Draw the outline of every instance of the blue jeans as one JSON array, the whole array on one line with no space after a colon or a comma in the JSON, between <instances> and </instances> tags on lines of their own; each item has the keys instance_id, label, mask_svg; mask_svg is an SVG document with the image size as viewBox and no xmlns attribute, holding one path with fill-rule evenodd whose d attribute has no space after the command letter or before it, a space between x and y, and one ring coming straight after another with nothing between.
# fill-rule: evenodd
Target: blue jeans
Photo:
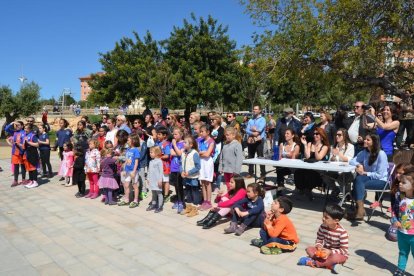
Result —
<instances>
[{"instance_id":1,"label":"blue jeans","mask_svg":"<svg viewBox=\"0 0 414 276\"><path fill-rule=\"evenodd\" d=\"M414 258L414 235L410 235L402 233L403 232L398 231L397 233L398 241L399 254L398 263L398 268L401 270L405 271L406 266L408 257L411 249L411 254L412 254Z\"/></svg>"},{"instance_id":2,"label":"blue jeans","mask_svg":"<svg viewBox=\"0 0 414 276\"><path fill-rule=\"evenodd\" d=\"M274 242L282 244L289 245L293 244L293 242L276 237L273 238L269 236L267 232L263 229L260 229L260 237L262 240L264 245Z\"/></svg>"},{"instance_id":3,"label":"blue jeans","mask_svg":"<svg viewBox=\"0 0 414 276\"><path fill-rule=\"evenodd\" d=\"M365 190L379 190L383 189L386 184L386 181L379 180L375 179L371 179L371 178L365 175L359 175L355 178L353 188L353 195L355 199L355 200L360 201L358 200L363 200L365 194Z\"/></svg>"}]
</instances>

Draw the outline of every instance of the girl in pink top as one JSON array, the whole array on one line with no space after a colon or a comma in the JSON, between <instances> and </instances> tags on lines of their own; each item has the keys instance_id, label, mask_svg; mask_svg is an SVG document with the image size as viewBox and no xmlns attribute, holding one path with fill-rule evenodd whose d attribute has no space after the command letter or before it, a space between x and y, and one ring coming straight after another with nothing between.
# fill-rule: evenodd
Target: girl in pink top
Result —
<instances>
[{"instance_id":1,"label":"girl in pink top","mask_svg":"<svg viewBox=\"0 0 414 276\"><path fill-rule=\"evenodd\" d=\"M73 150L73 145L69 142L64 144L63 145L63 150L64 150L63 154L63 158L61 162L59 171L58 175L62 177L61 179L66 181L61 185L67 184L64 186L72 186L71 179L73 172L74 155Z\"/></svg>"},{"instance_id":2,"label":"girl in pink top","mask_svg":"<svg viewBox=\"0 0 414 276\"><path fill-rule=\"evenodd\" d=\"M229 191L225 194L220 191L215 201L218 202L217 206L212 208L208 214L205 218L197 222L197 226L203 226L203 229L208 229L212 227L223 217L230 213L231 209L236 202L246 197L246 192L244 178L239 175L235 175L230 179L229 186Z\"/></svg>"}]
</instances>

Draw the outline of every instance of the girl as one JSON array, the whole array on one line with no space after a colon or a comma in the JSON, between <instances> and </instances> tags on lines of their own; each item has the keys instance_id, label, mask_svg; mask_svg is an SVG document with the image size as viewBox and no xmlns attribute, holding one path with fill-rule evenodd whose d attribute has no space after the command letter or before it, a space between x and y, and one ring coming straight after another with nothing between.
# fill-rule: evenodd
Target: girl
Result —
<instances>
[{"instance_id":1,"label":"girl","mask_svg":"<svg viewBox=\"0 0 414 276\"><path fill-rule=\"evenodd\" d=\"M139 199L142 200L146 198L148 194L148 188L146 184L146 177L148 166L148 150L146 142L143 137L143 133L141 130L136 132L136 134L139 138L139 142L140 146L138 147L140 154L138 169L139 178L138 178L140 194L139 195Z\"/></svg>"},{"instance_id":2,"label":"girl","mask_svg":"<svg viewBox=\"0 0 414 276\"><path fill-rule=\"evenodd\" d=\"M184 151L181 156L181 163L180 170L182 179L185 186L186 195L187 203L184 210L180 213L183 215L186 214L190 217L194 216L198 214L197 208L191 204L196 205L200 203L201 199L200 193L198 185L198 179L201 166L200 163L200 157L198 153L198 148L197 144L195 140L192 136L187 136L184 140Z\"/></svg>"},{"instance_id":3,"label":"girl","mask_svg":"<svg viewBox=\"0 0 414 276\"><path fill-rule=\"evenodd\" d=\"M62 162L63 158L64 146L65 143L69 143L73 134L72 135L72 131L69 127L68 129L69 124L67 120L63 118L59 120L59 125L60 129L56 132L55 151L57 148L59 151L59 156ZM64 180L63 176L60 180L60 181Z\"/></svg>"},{"instance_id":4,"label":"girl","mask_svg":"<svg viewBox=\"0 0 414 276\"><path fill-rule=\"evenodd\" d=\"M279 159L285 158L290 159L295 159L299 158L300 152L300 143L299 139L294 130L289 128L285 131L284 135L285 139L285 142L279 144ZM277 184L278 190L284 189L284 176L291 174L291 170L288 168L282 168L278 167L280 168L276 168L277 176Z\"/></svg>"},{"instance_id":5,"label":"girl","mask_svg":"<svg viewBox=\"0 0 414 276\"><path fill-rule=\"evenodd\" d=\"M170 167L170 182L175 188L177 196L177 200L174 204L172 208L177 209L177 213L181 213L185 207L183 181L180 172L181 157L184 147L184 141L182 140L183 132L181 128L175 127L173 130L173 137L171 145L171 149L170 153L172 157Z\"/></svg>"},{"instance_id":6,"label":"girl","mask_svg":"<svg viewBox=\"0 0 414 276\"><path fill-rule=\"evenodd\" d=\"M411 172L414 171L414 165L413 165L409 163L399 163L395 168L395 178L392 183L390 188L391 206L389 212L391 212L391 220L393 220L393 217L398 217L398 212L396 213L395 214L394 210L398 210L399 206L398 205L398 199L400 195L399 188L399 184L401 180L401 176L405 173Z\"/></svg>"},{"instance_id":7,"label":"girl","mask_svg":"<svg viewBox=\"0 0 414 276\"><path fill-rule=\"evenodd\" d=\"M163 166L161 158L160 158L162 154L160 146L155 146L150 149L150 156L152 159L149 164L148 176L148 180L150 188L152 192L152 199L151 203L146 210L149 211L155 210L155 214L163 211L163 203L164 201L162 191L163 170Z\"/></svg>"},{"instance_id":8,"label":"girl","mask_svg":"<svg viewBox=\"0 0 414 276\"><path fill-rule=\"evenodd\" d=\"M78 193L75 194L75 197L80 198L85 196L85 191L86 187L85 182L86 176L84 166L85 168L85 156L83 148L81 145L77 145L74 150L75 160L73 166L73 183L78 185Z\"/></svg>"},{"instance_id":9,"label":"girl","mask_svg":"<svg viewBox=\"0 0 414 276\"><path fill-rule=\"evenodd\" d=\"M43 173L42 176L44 177L49 176L49 178L53 178L52 166L51 168L50 157L50 142L48 134L46 133L46 129L44 125L40 125L42 126L39 126L39 140L38 138L40 156L41 160ZM47 166L47 170L46 172L46 168ZM46 173L48 170L48 174Z\"/></svg>"},{"instance_id":10,"label":"girl","mask_svg":"<svg viewBox=\"0 0 414 276\"><path fill-rule=\"evenodd\" d=\"M232 220L229 227L224 230L225 234L234 233L239 236L244 232L247 227L261 227L264 219L264 206L263 199L265 192L261 186L257 183L252 183L247 186L247 197L243 199L238 201L233 208L233 215ZM237 226L239 221L241 222L240 226Z\"/></svg>"},{"instance_id":11,"label":"girl","mask_svg":"<svg viewBox=\"0 0 414 276\"><path fill-rule=\"evenodd\" d=\"M39 147L37 135L32 131L32 125L26 123L25 128L25 136L23 145L19 145L24 149L23 161L26 169L29 173L29 177L30 183L24 186L27 188L33 188L38 187L37 178L37 167L39 159L38 150L37 148Z\"/></svg>"},{"instance_id":12,"label":"girl","mask_svg":"<svg viewBox=\"0 0 414 276\"><path fill-rule=\"evenodd\" d=\"M222 119L220 115L213 115L212 117L210 129L211 136L214 140L215 144L214 152L212 157L214 162L214 174L216 177L216 182L215 187L216 185L216 190L217 192L220 187L221 181L222 181L222 177L220 173L219 172L219 164L220 160L219 156L221 152L225 138L225 134L224 129L221 125L222 123Z\"/></svg>"},{"instance_id":13,"label":"girl","mask_svg":"<svg viewBox=\"0 0 414 276\"><path fill-rule=\"evenodd\" d=\"M73 166L74 159L73 148L73 144L69 142L63 144L63 158L61 162L59 171L58 175L61 176L61 180L66 180L62 185L70 186L71 179L73 172L72 166Z\"/></svg>"},{"instance_id":14,"label":"girl","mask_svg":"<svg viewBox=\"0 0 414 276\"><path fill-rule=\"evenodd\" d=\"M201 138L199 144L200 165L201 165L199 180L201 181L201 185L203 197L203 203L199 206L199 210L207 210L212 207L211 202L212 189L211 184L213 180L214 172L214 163L212 158L214 154L215 144L214 139L210 137L210 132L206 125L200 126L200 136Z\"/></svg>"},{"instance_id":15,"label":"girl","mask_svg":"<svg viewBox=\"0 0 414 276\"><path fill-rule=\"evenodd\" d=\"M85 171L89 181L90 185L89 193L84 197L93 199L97 198L99 194L98 179L100 168L101 155L98 149L99 143L96 139L90 139L88 143L89 144L89 148L85 155Z\"/></svg>"},{"instance_id":16,"label":"girl","mask_svg":"<svg viewBox=\"0 0 414 276\"><path fill-rule=\"evenodd\" d=\"M401 182L399 183L399 187L401 194L398 199L398 203L399 208L395 210L399 217L394 217L392 221L393 225L399 229L397 233L398 241L399 254L398 263L398 268L394 275L405 275L405 270L410 251L414 256L414 172L410 172L404 174L401 178Z\"/></svg>"},{"instance_id":17,"label":"girl","mask_svg":"<svg viewBox=\"0 0 414 276\"><path fill-rule=\"evenodd\" d=\"M117 169L116 161L113 157L113 149L106 149L102 151L102 156L104 156L103 160L102 160L100 165L102 172L101 176L98 182L99 188L103 189L103 192L105 196L105 205L116 205L116 203L113 199L113 192L119 187L114 177Z\"/></svg>"},{"instance_id":18,"label":"girl","mask_svg":"<svg viewBox=\"0 0 414 276\"><path fill-rule=\"evenodd\" d=\"M242 147L240 141L235 138L239 135L237 130L232 127L228 127L225 131L226 142L221 153L219 165L219 169L220 173L224 173L224 178L226 186L228 192L230 189L230 180L233 176L235 174L239 175L241 171L242 163L244 159Z\"/></svg>"},{"instance_id":19,"label":"girl","mask_svg":"<svg viewBox=\"0 0 414 276\"><path fill-rule=\"evenodd\" d=\"M233 175L229 182L229 186L228 191L225 195L220 191L215 201L218 202L217 206L210 210L207 216L203 219L197 222L197 226L203 226L203 229L208 229L212 227L223 217L230 213L231 209L236 202L245 198L246 196L246 192L244 179L239 175Z\"/></svg>"},{"instance_id":20,"label":"girl","mask_svg":"<svg viewBox=\"0 0 414 276\"><path fill-rule=\"evenodd\" d=\"M18 121L10 124L6 126L5 131L9 134L14 135L5 141L12 147L12 155L11 162L13 166L14 180L11 186L12 187L22 184L27 184L26 179L26 172L25 167L23 161L23 156L24 152L23 148L18 145L22 145L25 136L25 132L23 129L24 125L22 121ZM22 176L22 181L20 184L18 181L19 171L19 167L21 168Z\"/></svg>"}]
</instances>

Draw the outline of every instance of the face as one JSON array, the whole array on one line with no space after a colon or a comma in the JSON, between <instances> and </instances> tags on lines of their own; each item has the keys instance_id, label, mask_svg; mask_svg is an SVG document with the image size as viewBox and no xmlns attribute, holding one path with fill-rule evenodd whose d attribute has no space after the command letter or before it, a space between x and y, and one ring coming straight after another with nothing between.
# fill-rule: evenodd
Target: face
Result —
<instances>
[{"instance_id":1,"label":"face","mask_svg":"<svg viewBox=\"0 0 414 276\"><path fill-rule=\"evenodd\" d=\"M195 121L195 117L192 115L191 116L190 114L189 121L192 125Z\"/></svg>"},{"instance_id":2,"label":"face","mask_svg":"<svg viewBox=\"0 0 414 276\"><path fill-rule=\"evenodd\" d=\"M98 130L96 126L97 125L92 125L92 130L95 132Z\"/></svg>"},{"instance_id":3,"label":"face","mask_svg":"<svg viewBox=\"0 0 414 276\"><path fill-rule=\"evenodd\" d=\"M198 135L200 134L200 127L198 126L194 126L194 133Z\"/></svg>"},{"instance_id":4,"label":"face","mask_svg":"<svg viewBox=\"0 0 414 276\"><path fill-rule=\"evenodd\" d=\"M33 124L34 123L34 119L30 118L29 118L25 121L29 124Z\"/></svg>"},{"instance_id":5,"label":"face","mask_svg":"<svg viewBox=\"0 0 414 276\"><path fill-rule=\"evenodd\" d=\"M150 157L153 159L157 158L156 157L155 152L152 150L150 150Z\"/></svg>"},{"instance_id":6,"label":"face","mask_svg":"<svg viewBox=\"0 0 414 276\"><path fill-rule=\"evenodd\" d=\"M64 144L63 147L64 150L67 150L68 148L66 144Z\"/></svg>"},{"instance_id":7,"label":"face","mask_svg":"<svg viewBox=\"0 0 414 276\"><path fill-rule=\"evenodd\" d=\"M389 106L385 106L383 109L382 113L383 117L383 118L387 119L392 117L392 114Z\"/></svg>"},{"instance_id":8,"label":"face","mask_svg":"<svg viewBox=\"0 0 414 276\"><path fill-rule=\"evenodd\" d=\"M98 134L100 135L98 136L102 136L101 137L105 135L105 130L103 128L99 128Z\"/></svg>"},{"instance_id":9,"label":"face","mask_svg":"<svg viewBox=\"0 0 414 276\"><path fill-rule=\"evenodd\" d=\"M123 124L123 120L122 120L119 118L116 119L116 124L119 126Z\"/></svg>"},{"instance_id":10,"label":"face","mask_svg":"<svg viewBox=\"0 0 414 276\"><path fill-rule=\"evenodd\" d=\"M173 122L170 116L167 116L166 118L166 122L169 124L173 123Z\"/></svg>"},{"instance_id":11,"label":"face","mask_svg":"<svg viewBox=\"0 0 414 276\"><path fill-rule=\"evenodd\" d=\"M63 128L65 124L63 120L60 120L59 123L60 128Z\"/></svg>"},{"instance_id":12,"label":"face","mask_svg":"<svg viewBox=\"0 0 414 276\"><path fill-rule=\"evenodd\" d=\"M293 137L293 133L292 135L291 131L286 131L285 134L285 139L286 141L290 141Z\"/></svg>"},{"instance_id":13,"label":"face","mask_svg":"<svg viewBox=\"0 0 414 276\"><path fill-rule=\"evenodd\" d=\"M105 116L103 116L102 119L103 123L106 123L108 118Z\"/></svg>"},{"instance_id":14,"label":"face","mask_svg":"<svg viewBox=\"0 0 414 276\"><path fill-rule=\"evenodd\" d=\"M321 121L326 122L327 119L325 114L323 113L321 113L320 116Z\"/></svg>"},{"instance_id":15,"label":"face","mask_svg":"<svg viewBox=\"0 0 414 276\"><path fill-rule=\"evenodd\" d=\"M107 123L108 128L112 129L113 128L113 124L111 120L108 120Z\"/></svg>"},{"instance_id":16,"label":"face","mask_svg":"<svg viewBox=\"0 0 414 276\"><path fill-rule=\"evenodd\" d=\"M234 179L233 176L230 180L229 184L230 186L230 190L234 190L236 186L236 184Z\"/></svg>"},{"instance_id":17,"label":"face","mask_svg":"<svg viewBox=\"0 0 414 276\"><path fill-rule=\"evenodd\" d=\"M211 118L211 125L213 126L217 126L218 124L217 120L213 118L212 120Z\"/></svg>"},{"instance_id":18,"label":"face","mask_svg":"<svg viewBox=\"0 0 414 276\"><path fill-rule=\"evenodd\" d=\"M157 138L160 142L161 141L165 140L166 137L167 136L161 133L157 133Z\"/></svg>"},{"instance_id":19,"label":"face","mask_svg":"<svg viewBox=\"0 0 414 276\"><path fill-rule=\"evenodd\" d=\"M252 187L248 187L247 189L247 193L246 193L248 198L251 199L253 199L257 197L258 195L256 192L255 194Z\"/></svg>"},{"instance_id":20,"label":"face","mask_svg":"<svg viewBox=\"0 0 414 276\"><path fill-rule=\"evenodd\" d=\"M192 144L190 140L186 139L185 139L184 143L184 147L186 150L190 150L192 148Z\"/></svg>"},{"instance_id":21,"label":"face","mask_svg":"<svg viewBox=\"0 0 414 276\"><path fill-rule=\"evenodd\" d=\"M135 128L140 127L142 126L140 124L139 121L134 121L133 125Z\"/></svg>"},{"instance_id":22,"label":"face","mask_svg":"<svg viewBox=\"0 0 414 276\"><path fill-rule=\"evenodd\" d=\"M210 135L209 134L206 129L202 129L201 131L200 129L200 136L204 138L206 138Z\"/></svg>"},{"instance_id":23,"label":"face","mask_svg":"<svg viewBox=\"0 0 414 276\"><path fill-rule=\"evenodd\" d=\"M331 229L335 229L337 225L338 221L339 220L334 219L326 213L324 212L323 214L322 223L327 227Z\"/></svg>"},{"instance_id":24,"label":"face","mask_svg":"<svg viewBox=\"0 0 414 276\"><path fill-rule=\"evenodd\" d=\"M182 135L181 135L180 131L176 130L174 130L173 133L173 138L177 141L181 140Z\"/></svg>"},{"instance_id":25,"label":"face","mask_svg":"<svg viewBox=\"0 0 414 276\"><path fill-rule=\"evenodd\" d=\"M231 122L235 119L233 115L232 114L228 114L227 117L228 122Z\"/></svg>"},{"instance_id":26,"label":"face","mask_svg":"<svg viewBox=\"0 0 414 276\"><path fill-rule=\"evenodd\" d=\"M110 149L114 148L113 147L113 144L111 143L106 143L105 146L105 148Z\"/></svg>"},{"instance_id":27,"label":"face","mask_svg":"<svg viewBox=\"0 0 414 276\"><path fill-rule=\"evenodd\" d=\"M226 131L225 136L226 136L226 140L229 142L233 141L235 139L235 135L234 133L230 131Z\"/></svg>"},{"instance_id":28,"label":"face","mask_svg":"<svg viewBox=\"0 0 414 276\"><path fill-rule=\"evenodd\" d=\"M29 126L25 126L24 130L25 130L26 133L30 133L31 130Z\"/></svg>"},{"instance_id":29,"label":"face","mask_svg":"<svg viewBox=\"0 0 414 276\"><path fill-rule=\"evenodd\" d=\"M395 176L398 181L401 181L401 177L404 173L404 171L401 167L400 169L396 170L396 174Z\"/></svg>"},{"instance_id":30,"label":"face","mask_svg":"<svg viewBox=\"0 0 414 276\"><path fill-rule=\"evenodd\" d=\"M361 115L363 112L362 105L364 104L361 102L356 102L354 106L354 111L356 115Z\"/></svg>"},{"instance_id":31,"label":"face","mask_svg":"<svg viewBox=\"0 0 414 276\"><path fill-rule=\"evenodd\" d=\"M82 123L78 123L77 126L77 127L79 130L83 130L83 128L84 128Z\"/></svg>"},{"instance_id":32,"label":"face","mask_svg":"<svg viewBox=\"0 0 414 276\"><path fill-rule=\"evenodd\" d=\"M18 131L22 129L22 125L19 123L15 123L14 127L16 131Z\"/></svg>"},{"instance_id":33,"label":"face","mask_svg":"<svg viewBox=\"0 0 414 276\"><path fill-rule=\"evenodd\" d=\"M310 123L311 122L311 118L309 116L305 116L303 119L303 123L306 124Z\"/></svg>"},{"instance_id":34,"label":"face","mask_svg":"<svg viewBox=\"0 0 414 276\"><path fill-rule=\"evenodd\" d=\"M314 141L321 141L321 137L319 132L315 130L314 133Z\"/></svg>"},{"instance_id":35,"label":"face","mask_svg":"<svg viewBox=\"0 0 414 276\"><path fill-rule=\"evenodd\" d=\"M282 213L283 211L283 207L282 209L278 200L274 200L271 205L271 211L274 213Z\"/></svg>"},{"instance_id":36,"label":"face","mask_svg":"<svg viewBox=\"0 0 414 276\"><path fill-rule=\"evenodd\" d=\"M256 115L256 116L260 114L261 112L261 110L259 106L254 106L253 111L254 115Z\"/></svg>"},{"instance_id":37,"label":"face","mask_svg":"<svg viewBox=\"0 0 414 276\"><path fill-rule=\"evenodd\" d=\"M144 120L145 120L146 123L150 122L150 115L146 115Z\"/></svg>"},{"instance_id":38,"label":"face","mask_svg":"<svg viewBox=\"0 0 414 276\"><path fill-rule=\"evenodd\" d=\"M45 131L46 130L42 127L44 126L39 126L39 131L40 133L44 133Z\"/></svg>"},{"instance_id":39,"label":"face","mask_svg":"<svg viewBox=\"0 0 414 276\"><path fill-rule=\"evenodd\" d=\"M399 186L400 191L405 193L414 191L413 190L413 183L412 185L413 180L408 176L402 176L400 181Z\"/></svg>"},{"instance_id":40,"label":"face","mask_svg":"<svg viewBox=\"0 0 414 276\"><path fill-rule=\"evenodd\" d=\"M154 121L158 121L160 117L159 116L158 114L153 114L154 120Z\"/></svg>"},{"instance_id":41,"label":"face","mask_svg":"<svg viewBox=\"0 0 414 276\"><path fill-rule=\"evenodd\" d=\"M370 136L366 136L364 140L364 147L370 149L372 148L373 144L372 138Z\"/></svg>"},{"instance_id":42,"label":"face","mask_svg":"<svg viewBox=\"0 0 414 276\"><path fill-rule=\"evenodd\" d=\"M341 142L345 140L344 139L342 131L338 131L336 134L336 140L337 142Z\"/></svg>"}]
</instances>

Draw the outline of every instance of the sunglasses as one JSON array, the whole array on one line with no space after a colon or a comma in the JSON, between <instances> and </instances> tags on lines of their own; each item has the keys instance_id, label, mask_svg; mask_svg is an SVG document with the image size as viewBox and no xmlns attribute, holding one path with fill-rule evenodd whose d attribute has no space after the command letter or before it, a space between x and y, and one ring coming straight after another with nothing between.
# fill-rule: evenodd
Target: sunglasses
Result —
<instances>
[{"instance_id":1,"label":"sunglasses","mask_svg":"<svg viewBox=\"0 0 414 276\"><path fill-rule=\"evenodd\" d=\"M25 121L28 123L34 123L34 121L30 120Z\"/></svg>"},{"instance_id":2,"label":"sunglasses","mask_svg":"<svg viewBox=\"0 0 414 276\"><path fill-rule=\"evenodd\" d=\"M335 135L339 137L343 136L343 134L338 133Z\"/></svg>"},{"instance_id":3,"label":"sunglasses","mask_svg":"<svg viewBox=\"0 0 414 276\"><path fill-rule=\"evenodd\" d=\"M139 122L134 122L134 124L139 124Z\"/></svg>"},{"instance_id":4,"label":"sunglasses","mask_svg":"<svg viewBox=\"0 0 414 276\"><path fill-rule=\"evenodd\" d=\"M363 107L361 106L354 106L354 109L357 109Z\"/></svg>"},{"instance_id":5,"label":"sunglasses","mask_svg":"<svg viewBox=\"0 0 414 276\"><path fill-rule=\"evenodd\" d=\"M232 116L227 116L227 118L232 118Z\"/></svg>"},{"instance_id":6,"label":"sunglasses","mask_svg":"<svg viewBox=\"0 0 414 276\"><path fill-rule=\"evenodd\" d=\"M166 120L171 120L171 118L169 117L167 117Z\"/></svg>"},{"instance_id":7,"label":"sunglasses","mask_svg":"<svg viewBox=\"0 0 414 276\"><path fill-rule=\"evenodd\" d=\"M314 135L320 135L320 133L316 132L312 135L316 136Z\"/></svg>"}]
</instances>

